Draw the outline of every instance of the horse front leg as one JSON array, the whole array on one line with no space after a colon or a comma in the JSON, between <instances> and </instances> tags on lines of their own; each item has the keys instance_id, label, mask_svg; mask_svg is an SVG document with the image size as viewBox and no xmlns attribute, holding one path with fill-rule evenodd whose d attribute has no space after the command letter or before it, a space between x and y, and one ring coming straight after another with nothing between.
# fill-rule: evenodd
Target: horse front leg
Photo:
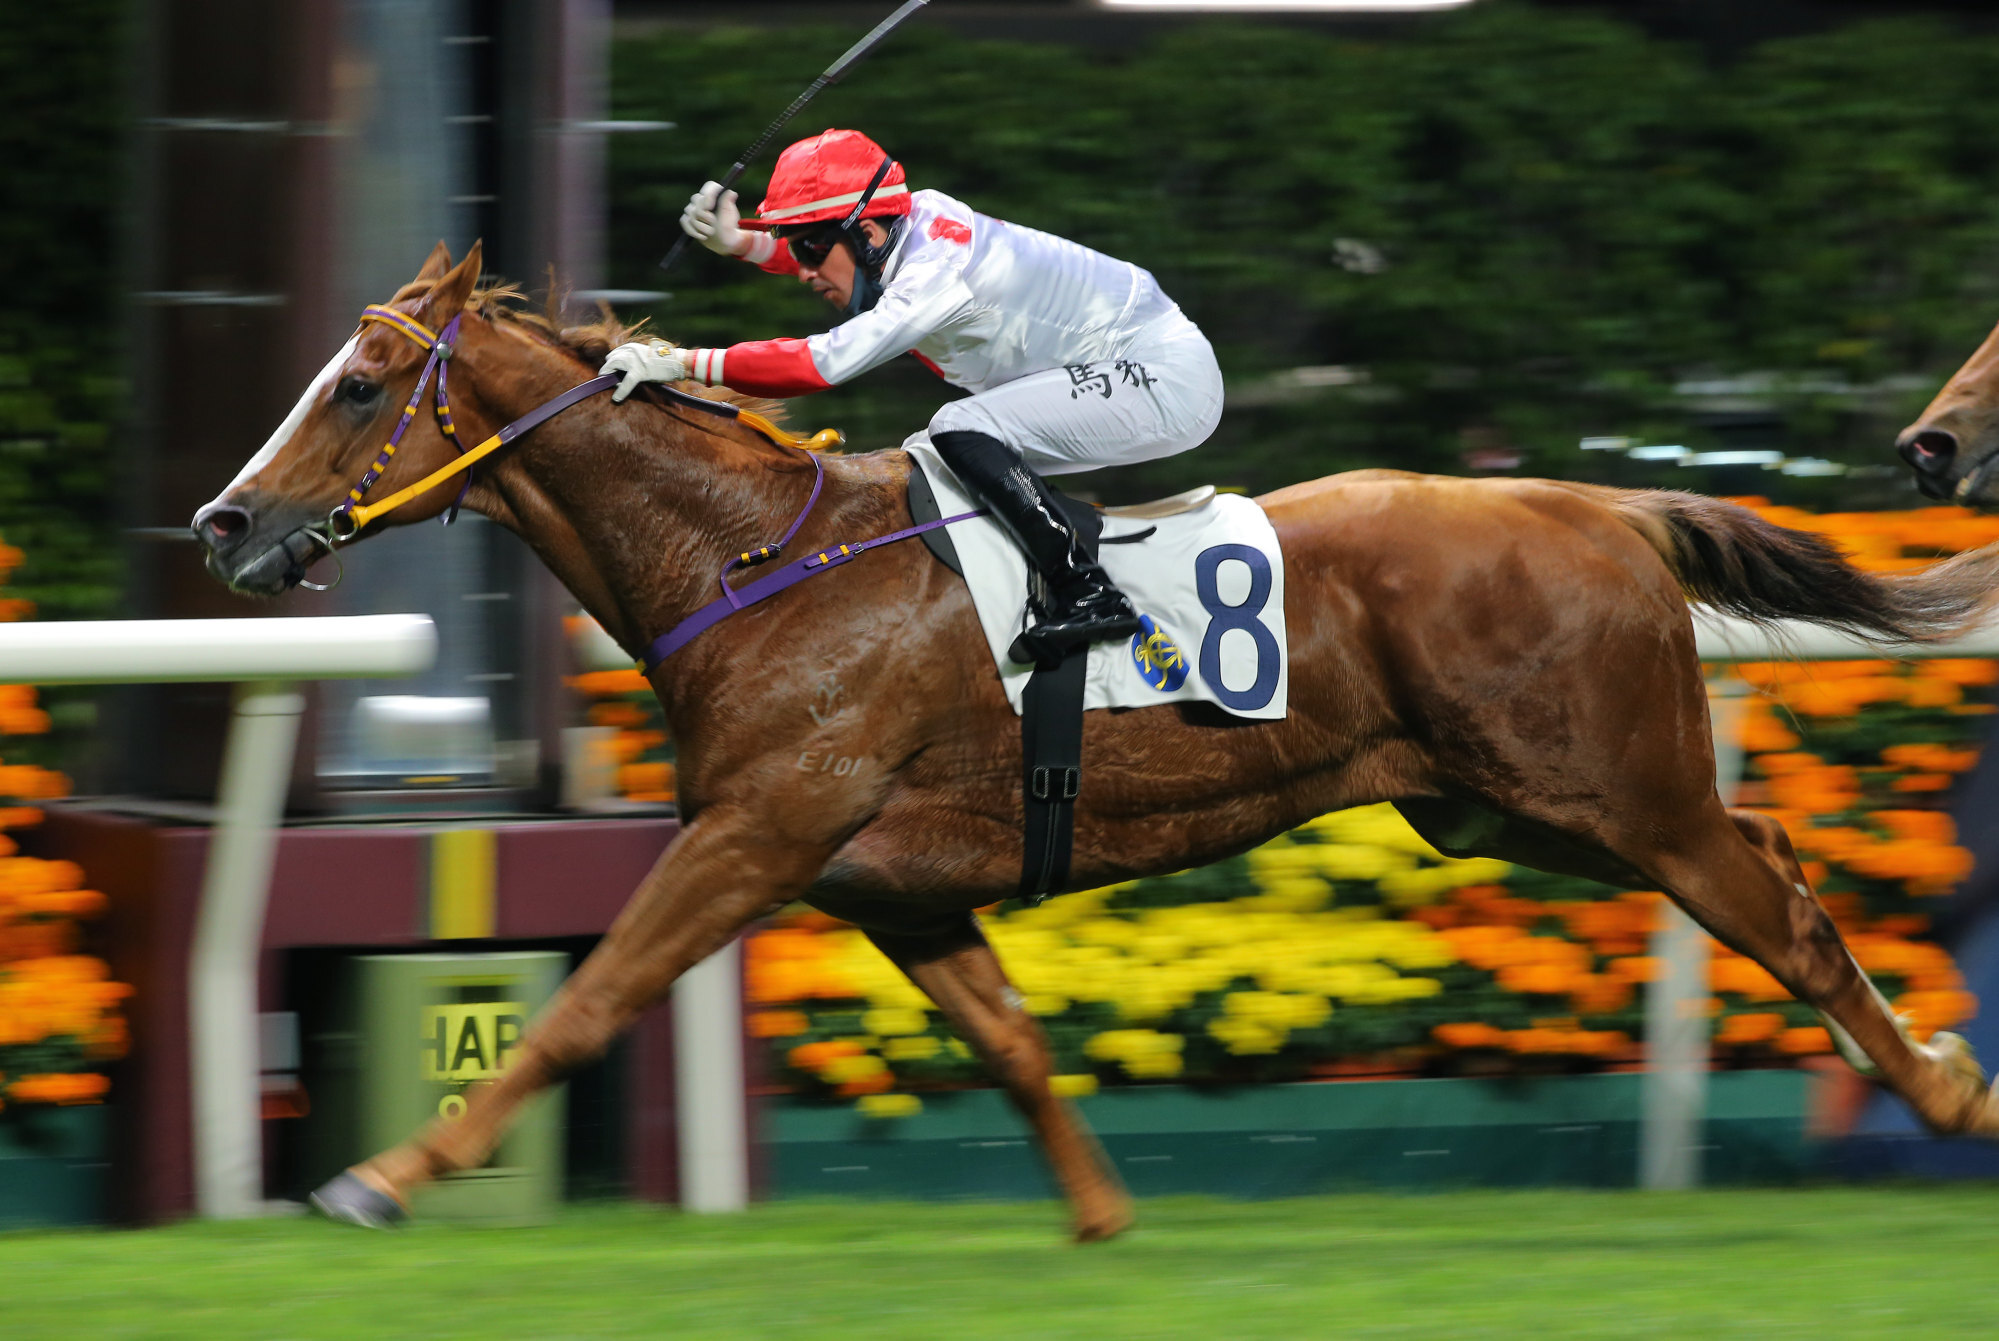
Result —
<instances>
[{"instance_id":1,"label":"horse front leg","mask_svg":"<svg viewBox=\"0 0 1999 1341\"><path fill-rule=\"evenodd\" d=\"M685 971L725 945L749 923L797 897L814 879L833 849L824 841L789 841L770 832L768 815L708 809L668 846L605 936L530 1025L510 1066L497 1082L472 1089L465 1111L455 1119L435 1119L408 1141L348 1170L314 1193L313 1204L332 1218L377 1228L404 1219L413 1191L444 1174L480 1165L488 1156L524 1101L596 1057Z\"/></svg>"},{"instance_id":2,"label":"horse front leg","mask_svg":"<svg viewBox=\"0 0 1999 1341\"><path fill-rule=\"evenodd\" d=\"M1037 1021L1026 1010L972 914L938 931L915 935L867 931L869 938L932 999L1000 1081L1037 1134L1053 1172L1072 1210L1075 1239L1083 1243L1111 1238L1129 1226L1133 1218L1129 1195L1092 1133L1070 1104L1050 1092L1052 1068L1046 1037Z\"/></svg>"}]
</instances>

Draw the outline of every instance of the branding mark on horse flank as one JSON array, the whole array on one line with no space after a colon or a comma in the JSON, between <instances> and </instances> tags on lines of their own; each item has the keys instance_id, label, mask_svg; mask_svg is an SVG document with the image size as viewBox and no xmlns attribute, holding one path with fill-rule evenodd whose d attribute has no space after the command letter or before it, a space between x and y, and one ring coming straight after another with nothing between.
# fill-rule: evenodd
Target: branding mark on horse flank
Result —
<instances>
[{"instance_id":1,"label":"branding mark on horse flank","mask_svg":"<svg viewBox=\"0 0 1999 1341\"><path fill-rule=\"evenodd\" d=\"M871 760L866 756L847 756L812 750L803 750L799 755L795 765L798 771L816 774L828 774L837 778L855 776Z\"/></svg>"},{"instance_id":2,"label":"branding mark on horse flank","mask_svg":"<svg viewBox=\"0 0 1999 1341\"><path fill-rule=\"evenodd\" d=\"M815 688L813 699L808 705L807 711L814 723L823 726L828 723L843 710L846 691L843 683L833 674L829 672L821 677Z\"/></svg>"}]
</instances>

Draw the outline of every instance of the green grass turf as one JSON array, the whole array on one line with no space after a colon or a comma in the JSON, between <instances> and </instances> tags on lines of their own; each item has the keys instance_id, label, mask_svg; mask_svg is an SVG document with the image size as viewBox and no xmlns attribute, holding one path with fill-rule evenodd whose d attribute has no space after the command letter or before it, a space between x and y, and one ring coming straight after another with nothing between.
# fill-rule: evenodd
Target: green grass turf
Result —
<instances>
[{"instance_id":1,"label":"green grass turf","mask_svg":"<svg viewBox=\"0 0 1999 1341\"><path fill-rule=\"evenodd\" d=\"M472 1229L433 1225L378 1235L307 1219L187 1225L155 1230L0 1235L0 1338L482 1338L942 1338L946 1341L1158 1338L1495 1337L1740 1338L1991 1337L1999 1333L1999 1187L1659 1194L1555 1192L1320 1197L1253 1204L1189 1198L1141 1202L1140 1227L1119 1242L1081 1249L1065 1243L1056 1205L780 1203L732 1217L695 1217L623 1204L567 1208L557 1223L534 1229Z\"/></svg>"}]
</instances>

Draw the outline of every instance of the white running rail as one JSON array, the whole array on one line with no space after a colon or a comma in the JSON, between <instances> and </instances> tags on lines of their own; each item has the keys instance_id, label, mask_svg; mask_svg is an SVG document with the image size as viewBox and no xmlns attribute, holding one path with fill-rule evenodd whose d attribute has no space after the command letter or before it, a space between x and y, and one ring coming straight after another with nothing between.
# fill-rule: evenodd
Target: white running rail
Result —
<instances>
[{"instance_id":1,"label":"white running rail","mask_svg":"<svg viewBox=\"0 0 1999 1341\"><path fill-rule=\"evenodd\" d=\"M243 1218L263 1210L257 999L258 955L278 834L304 700L292 682L305 679L401 677L421 672L434 664L437 640L432 620L422 614L347 617L25 623L0 625L0 683L67 684L235 682L234 717L226 747L189 975L191 1053L197 1205L205 1217Z\"/></svg>"}]
</instances>

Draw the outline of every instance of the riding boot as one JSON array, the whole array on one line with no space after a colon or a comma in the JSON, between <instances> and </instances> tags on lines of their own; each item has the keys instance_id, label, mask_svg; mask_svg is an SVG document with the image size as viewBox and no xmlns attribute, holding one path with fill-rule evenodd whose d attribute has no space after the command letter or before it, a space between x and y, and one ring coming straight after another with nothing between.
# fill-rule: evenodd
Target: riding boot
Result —
<instances>
[{"instance_id":1,"label":"riding boot","mask_svg":"<svg viewBox=\"0 0 1999 1341\"><path fill-rule=\"evenodd\" d=\"M1138 612L1102 569L1085 555L1080 541L1048 485L1025 466L1019 454L989 435L968 431L948 431L933 435L932 441L947 464L1008 533L1043 580L1047 595L1037 611L1041 618L1017 638L1008 655L1016 662L1051 665L1078 647L1130 637L1140 629Z\"/></svg>"}]
</instances>

